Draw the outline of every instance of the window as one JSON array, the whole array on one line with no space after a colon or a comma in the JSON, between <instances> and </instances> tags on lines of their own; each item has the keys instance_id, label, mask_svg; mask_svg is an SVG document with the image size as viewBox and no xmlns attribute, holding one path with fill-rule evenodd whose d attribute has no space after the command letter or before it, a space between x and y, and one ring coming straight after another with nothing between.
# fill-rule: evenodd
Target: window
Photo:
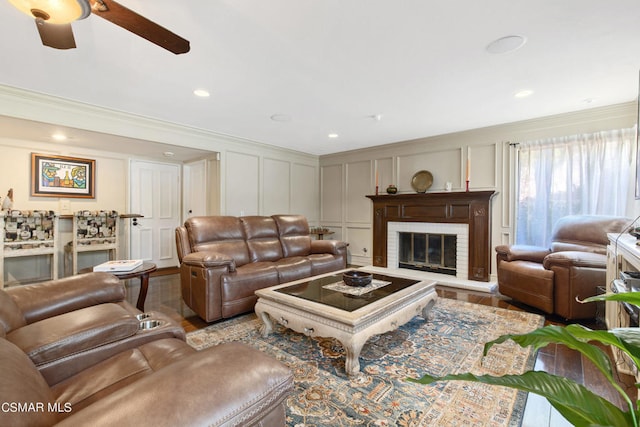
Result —
<instances>
[{"instance_id":1,"label":"window","mask_svg":"<svg viewBox=\"0 0 640 427\"><path fill-rule=\"evenodd\" d=\"M634 165L635 129L619 130L525 142L518 145L518 188L516 230L516 243L541 246L549 246L553 226L557 220L566 215L583 214L625 216L628 201L633 199L635 172Z\"/></svg>"}]
</instances>

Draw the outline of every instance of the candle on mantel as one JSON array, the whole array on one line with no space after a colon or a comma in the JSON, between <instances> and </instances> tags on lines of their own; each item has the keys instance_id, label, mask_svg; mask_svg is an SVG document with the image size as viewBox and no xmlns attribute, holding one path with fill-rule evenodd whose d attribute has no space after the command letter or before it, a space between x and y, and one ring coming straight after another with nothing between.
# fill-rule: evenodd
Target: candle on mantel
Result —
<instances>
[{"instance_id":1,"label":"candle on mantel","mask_svg":"<svg viewBox=\"0 0 640 427\"><path fill-rule=\"evenodd\" d=\"M375 182L375 186L378 187L379 183L379 173L376 169Z\"/></svg>"},{"instance_id":2,"label":"candle on mantel","mask_svg":"<svg viewBox=\"0 0 640 427\"><path fill-rule=\"evenodd\" d=\"M470 170L471 168L470 163L470 159L467 159L466 177L466 181L470 181Z\"/></svg>"}]
</instances>

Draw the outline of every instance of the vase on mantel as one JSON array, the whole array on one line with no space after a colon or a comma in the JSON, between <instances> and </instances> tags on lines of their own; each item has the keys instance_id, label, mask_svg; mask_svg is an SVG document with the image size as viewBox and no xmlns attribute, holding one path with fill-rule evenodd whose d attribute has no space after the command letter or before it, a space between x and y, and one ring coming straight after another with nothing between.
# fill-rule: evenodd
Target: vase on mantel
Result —
<instances>
[{"instance_id":1,"label":"vase on mantel","mask_svg":"<svg viewBox=\"0 0 640 427\"><path fill-rule=\"evenodd\" d=\"M386 192L389 194L396 194L397 192L397 187L395 185L391 184L387 187Z\"/></svg>"}]
</instances>

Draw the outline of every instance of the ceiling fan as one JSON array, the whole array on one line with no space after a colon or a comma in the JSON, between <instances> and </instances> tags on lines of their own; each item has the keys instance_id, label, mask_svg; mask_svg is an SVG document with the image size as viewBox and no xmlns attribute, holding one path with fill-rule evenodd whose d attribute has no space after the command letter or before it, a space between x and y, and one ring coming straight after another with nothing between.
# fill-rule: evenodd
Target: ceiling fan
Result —
<instances>
[{"instance_id":1,"label":"ceiling fan","mask_svg":"<svg viewBox=\"0 0 640 427\"><path fill-rule=\"evenodd\" d=\"M74 21L86 18L92 13L105 19L175 54L187 53L191 48L188 41L157 24L112 0L9 0L16 8L30 16L34 17L42 42L46 46L59 49L70 49L76 47L71 24Z\"/></svg>"}]
</instances>

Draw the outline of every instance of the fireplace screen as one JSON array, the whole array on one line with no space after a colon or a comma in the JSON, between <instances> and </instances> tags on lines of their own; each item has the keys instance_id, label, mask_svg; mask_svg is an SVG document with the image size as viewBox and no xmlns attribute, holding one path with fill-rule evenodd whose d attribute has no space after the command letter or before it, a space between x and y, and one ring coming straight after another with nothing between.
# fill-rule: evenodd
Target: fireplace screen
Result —
<instances>
[{"instance_id":1,"label":"fireplace screen","mask_svg":"<svg viewBox=\"0 0 640 427\"><path fill-rule=\"evenodd\" d=\"M424 271L456 275L456 249L457 239L456 235L424 233L399 232L399 267Z\"/></svg>"}]
</instances>

